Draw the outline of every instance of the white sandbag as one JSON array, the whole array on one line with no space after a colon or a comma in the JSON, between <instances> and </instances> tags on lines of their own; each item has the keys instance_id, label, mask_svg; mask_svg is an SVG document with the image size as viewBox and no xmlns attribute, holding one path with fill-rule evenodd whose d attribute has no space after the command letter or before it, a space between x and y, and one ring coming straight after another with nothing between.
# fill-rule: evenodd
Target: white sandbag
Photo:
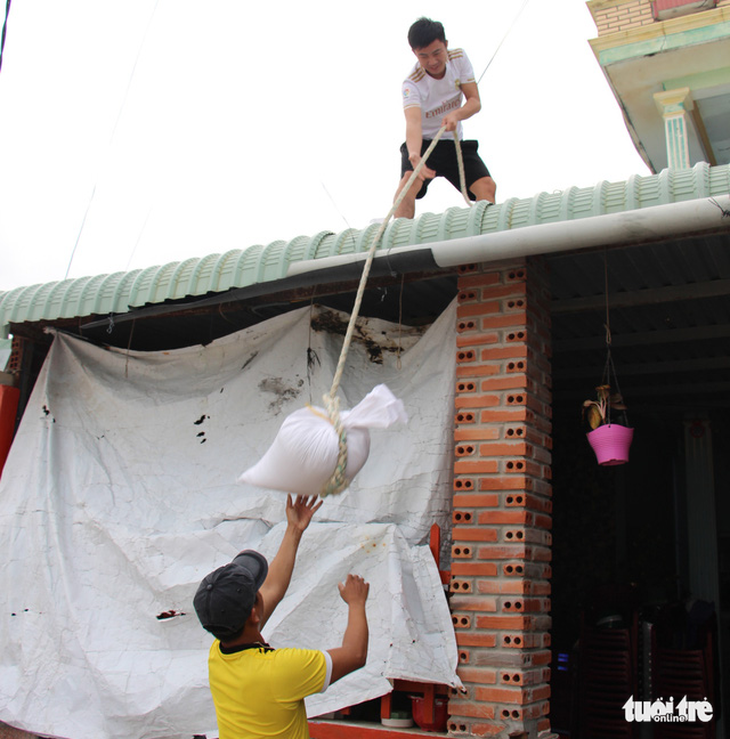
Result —
<instances>
[{"instance_id":1,"label":"white sandbag","mask_svg":"<svg viewBox=\"0 0 730 739\"><path fill-rule=\"evenodd\" d=\"M386 428L397 422L407 423L408 417L402 401L396 398L386 385L380 383L359 403L351 410L341 412L341 418L343 425L346 430L357 428Z\"/></svg>"},{"instance_id":2,"label":"white sandbag","mask_svg":"<svg viewBox=\"0 0 730 739\"><path fill-rule=\"evenodd\" d=\"M259 462L239 476L238 481L265 488L305 495L319 494L331 478L338 462L339 443L337 434L325 409L309 406L291 413L284 421L271 446ZM397 422L407 422L407 416L402 401L398 400L384 384L377 386L357 405L349 411L341 411L340 416L347 440L347 461L345 475L349 484L366 462L370 448L369 428L385 428Z\"/></svg>"}]
</instances>

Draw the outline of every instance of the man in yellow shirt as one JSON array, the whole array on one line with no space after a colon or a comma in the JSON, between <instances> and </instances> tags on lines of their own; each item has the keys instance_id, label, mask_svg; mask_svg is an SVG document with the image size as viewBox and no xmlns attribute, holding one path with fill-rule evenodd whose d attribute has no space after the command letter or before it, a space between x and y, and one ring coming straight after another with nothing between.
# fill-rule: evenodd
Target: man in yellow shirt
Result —
<instances>
[{"instance_id":1,"label":"man in yellow shirt","mask_svg":"<svg viewBox=\"0 0 730 739\"><path fill-rule=\"evenodd\" d=\"M348 622L340 647L325 651L297 649L274 649L264 642L260 631L288 589L301 536L322 502L313 497L298 496L294 502L288 495L286 507L287 528L278 552L270 566L264 556L252 550L244 550L232 562L217 569L203 579L195 596L194 605L201 624L216 637L209 654L209 680L217 715L219 739L309 739L304 697L323 691L333 682L366 664L368 629L365 607L369 586L362 578L351 574L339 586L340 595L348 605Z\"/></svg>"}]
</instances>

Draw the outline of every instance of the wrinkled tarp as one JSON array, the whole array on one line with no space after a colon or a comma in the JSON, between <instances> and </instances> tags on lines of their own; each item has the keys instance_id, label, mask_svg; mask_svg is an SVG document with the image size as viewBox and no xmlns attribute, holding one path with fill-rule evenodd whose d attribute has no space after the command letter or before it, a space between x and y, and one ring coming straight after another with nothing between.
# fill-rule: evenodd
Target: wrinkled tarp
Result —
<instances>
[{"instance_id":1,"label":"wrinkled tarp","mask_svg":"<svg viewBox=\"0 0 730 739\"><path fill-rule=\"evenodd\" d=\"M0 590L3 602L0 633L0 721L40 734L82 739L169 739L205 733L216 737L215 715L207 683L207 653L213 638L199 626L191 601L201 577L248 547L273 557L285 527L284 494L236 484L236 477L264 453L287 414L309 402L318 404L331 383L347 316L327 309L296 310L207 345L171 351L139 352L102 348L65 335L57 334L29 402L0 483ZM371 456L347 492L327 499L303 537L291 586L263 634L274 646L338 647L346 622L346 607L335 586L351 571L372 583L367 609L371 632L368 665L307 702L310 717L388 693L390 677L458 684L454 632L443 589L427 544L431 523L449 527L455 337L453 305L425 333L365 319L351 348L340 390L343 409L352 407L382 381L405 403L409 424L372 432ZM396 358L399 340L405 351Z\"/></svg>"}]
</instances>

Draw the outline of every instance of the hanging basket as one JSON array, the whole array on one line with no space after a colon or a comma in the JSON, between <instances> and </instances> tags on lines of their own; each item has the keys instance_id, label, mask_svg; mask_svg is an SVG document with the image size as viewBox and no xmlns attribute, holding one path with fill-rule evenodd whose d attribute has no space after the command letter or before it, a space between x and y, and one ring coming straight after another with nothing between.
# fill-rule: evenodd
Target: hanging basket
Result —
<instances>
[{"instance_id":1,"label":"hanging basket","mask_svg":"<svg viewBox=\"0 0 730 739\"><path fill-rule=\"evenodd\" d=\"M617 424L605 424L586 434L588 440L596 455L598 464L602 466L615 466L628 462L629 456L629 449L633 440L634 429Z\"/></svg>"}]
</instances>

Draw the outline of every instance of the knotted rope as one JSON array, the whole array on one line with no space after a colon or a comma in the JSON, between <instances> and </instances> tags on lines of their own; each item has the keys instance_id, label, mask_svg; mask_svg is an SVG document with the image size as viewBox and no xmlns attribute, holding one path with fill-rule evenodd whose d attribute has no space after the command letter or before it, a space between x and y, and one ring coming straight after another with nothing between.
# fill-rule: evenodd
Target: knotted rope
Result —
<instances>
[{"instance_id":1,"label":"knotted rope","mask_svg":"<svg viewBox=\"0 0 730 739\"><path fill-rule=\"evenodd\" d=\"M346 476L347 454L346 432L343 427L339 414L340 400L337 395L345 364L360 309L365 288L376 250L389 221L400 205L416 179L425 166L428 158L446 129L443 125L433 139L405 185L395 200L390 210L382 222L369 249L364 265L353 308L346 332L330 391L323 396L325 407L338 438L338 459L334 473L320 493L321 497L342 492L349 485ZM466 189L461 147L458 137L455 133L455 143L461 190L464 199L471 206Z\"/></svg>"}]
</instances>

